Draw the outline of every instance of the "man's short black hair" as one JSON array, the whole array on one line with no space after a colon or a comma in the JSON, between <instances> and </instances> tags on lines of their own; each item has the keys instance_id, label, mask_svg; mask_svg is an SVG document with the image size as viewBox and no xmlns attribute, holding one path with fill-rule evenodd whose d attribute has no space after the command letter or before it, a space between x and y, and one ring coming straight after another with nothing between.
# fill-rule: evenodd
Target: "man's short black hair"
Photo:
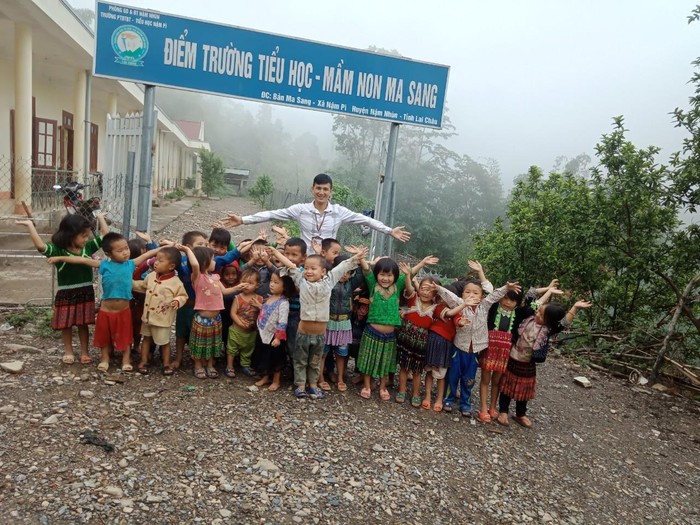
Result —
<instances>
[{"instance_id":1,"label":"man's short black hair","mask_svg":"<svg viewBox=\"0 0 700 525\"><path fill-rule=\"evenodd\" d=\"M317 185L330 184L331 188L333 187L333 183L332 179L329 175L322 173L317 175L316 175L313 180L313 186Z\"/></svg>"}]
</instances>

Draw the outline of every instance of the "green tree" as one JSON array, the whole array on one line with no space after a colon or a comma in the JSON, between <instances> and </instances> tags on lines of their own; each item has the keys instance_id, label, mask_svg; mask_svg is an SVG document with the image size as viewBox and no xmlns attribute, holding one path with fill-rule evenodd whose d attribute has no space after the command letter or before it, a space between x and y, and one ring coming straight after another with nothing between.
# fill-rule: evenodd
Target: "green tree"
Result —
<instances>
[{"instance_id":1,"label":"green tree","mask_svg":"<svg viewBox=\"0 0 700 525\"><path fill-rule=\"evenodd\" d=\"M222 193L225 187L224 182L224 164L222 159L214 153L201 148L200 153L200 165L202 185L202 191L208 196L214 196Z\"/></svg>"},{"instance_id":2,"label":"green tree","mask_svg":"<svg viewBox=\"0 0 700 525\"><path fill-rule=\"evenodd\" d=\"M257 203L262 207L264 207L268 196L272 194L274 190L274 184L270 176L264 174L257 178L254 185L248 189L248 195Z\"/></svg>"}]
</instances>

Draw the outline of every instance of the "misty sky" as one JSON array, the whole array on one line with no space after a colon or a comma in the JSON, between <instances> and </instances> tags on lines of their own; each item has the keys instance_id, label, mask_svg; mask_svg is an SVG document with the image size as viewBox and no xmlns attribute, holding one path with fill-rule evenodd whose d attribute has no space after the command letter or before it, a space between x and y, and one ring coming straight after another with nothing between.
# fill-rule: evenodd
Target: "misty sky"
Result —
<instances>
[{"instance_id":1,"label":"misty sky","mask_svg":"<svg viewBox=\"0 0 700 525\"><path fill-rule=\"evenodd\" d=\"M220 1L146 0L126 0L115 2L174 14L362 49L371 45L396 50L407 57L451 66L447 97L448 112L459 134L448 146L479 161L490 157L500 162L505 186L534 163L549 171L558 155L573 157L582 152L592 156L599 136L611 130L611 116L624 115L630 138L639 146L656 145L662 148L662 160L679 148L683 134L673 126L669 112L678 106L685 107L693 89L686 83L693 73L690 62L700 55L700 23L688 24L686 18L696 4L696 0L590 0L586 2L547 0L442 1L438 2L355 0L347 2L269 0L263 3ZM275 106L274 115L284 121L286 129L295 134L307 129L318 135L324 156L332 156L331 114ZM91 0L69 0L76 7L95 7Z\"/></svg>"}]
</instances>

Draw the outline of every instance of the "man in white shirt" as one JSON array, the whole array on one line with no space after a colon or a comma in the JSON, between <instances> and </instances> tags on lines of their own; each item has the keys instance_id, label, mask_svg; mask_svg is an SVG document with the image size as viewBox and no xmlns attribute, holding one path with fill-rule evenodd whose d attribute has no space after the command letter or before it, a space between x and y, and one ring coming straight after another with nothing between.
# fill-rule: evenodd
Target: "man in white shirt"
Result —
<instances>
[{"instance_id":1,"label":"man in white shirt","mask_svg":"<svg viewBox=\"0 0 700 525\"><path fill-rule=\"evenodd\" d=\"M404 243L410 239L410 232L406 231L403 226L392 228L379 221L330 202L333 184L331 177L325 174L319 174L314 178L312 186L313 202L295 204L287 208L260 212L252 215L244 216L230 214L221 223L226 227L234 227L244 224L253 224L275 220L296 220L300 225L301 237L306 243L309 250L313 252L313 241L320 244L322 239L337 237L338 230L341 224L356 224L366 226L388 235Z\"/></svg>"}]
</instances>

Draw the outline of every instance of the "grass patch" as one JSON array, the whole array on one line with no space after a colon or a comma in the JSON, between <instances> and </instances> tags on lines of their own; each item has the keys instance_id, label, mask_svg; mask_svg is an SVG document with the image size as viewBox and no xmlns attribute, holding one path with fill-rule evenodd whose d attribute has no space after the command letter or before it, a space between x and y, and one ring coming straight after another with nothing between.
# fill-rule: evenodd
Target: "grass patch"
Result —
<instances>
[{"instance_id":1,"label":"grass patch","mask_svg":"<svg viewBox=\"0 0 700 525\"><path fill-rule=\"evenodd\" d=\"M51 328L51 323L53 312L51 308L41 308L33 306L28 306L21 310L10 314L5 317L5 321L16 328L24 328L27 324L31 325L35 334L41 337L45 337L58 338L61 334Z\"/></svg>"}]
</instances>

